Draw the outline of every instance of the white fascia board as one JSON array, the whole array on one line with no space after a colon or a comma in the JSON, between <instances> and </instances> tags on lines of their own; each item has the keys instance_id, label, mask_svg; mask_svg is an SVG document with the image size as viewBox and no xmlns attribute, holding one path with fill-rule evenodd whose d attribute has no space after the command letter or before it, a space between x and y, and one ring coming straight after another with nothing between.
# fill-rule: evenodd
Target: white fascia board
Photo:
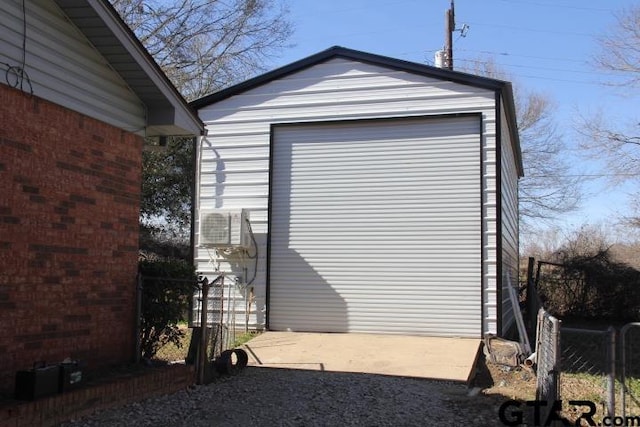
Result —
<instances>
[{"instance_id":1,"label":"white fascia board","mask_svg":"<svg viewBox=\"0 0 640 427\"><path fill-rule=\"evenodd\" d=\"M85 0L94 10L109 29L131 56L131 59L137 63L157 88L161 91L162 95L166 98L176 111L173 122L166 124L176 126L183 130L186 135L201 135L204 131L204 126L197 116L190 108L186 102L133 33L117 14L113 7L102 0ZM180 123L176 123L177 116L181 118ZM183 114L177 113L182 110Z\"/></svg>"}]
</instances>

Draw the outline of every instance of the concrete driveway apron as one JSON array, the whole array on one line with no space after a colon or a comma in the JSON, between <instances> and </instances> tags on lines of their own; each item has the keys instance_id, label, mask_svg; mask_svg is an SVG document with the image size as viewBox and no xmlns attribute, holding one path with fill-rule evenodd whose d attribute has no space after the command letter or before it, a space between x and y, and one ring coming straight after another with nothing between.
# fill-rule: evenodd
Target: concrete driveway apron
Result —
<instances>
[{"instance_id":1,"label":"concrete driveway apron","mask_svg":"<svg viewBox=\"0 0 640 427\"><path fill-rule=\"evenodd\" d=\"M471 379L481 343L480 339L411 336L347 333L320 333L278 332L268 331L251 340L243 346L249 356L249 365L261 367L364 373L467 382Z\"/></svg>"}]
</instances>

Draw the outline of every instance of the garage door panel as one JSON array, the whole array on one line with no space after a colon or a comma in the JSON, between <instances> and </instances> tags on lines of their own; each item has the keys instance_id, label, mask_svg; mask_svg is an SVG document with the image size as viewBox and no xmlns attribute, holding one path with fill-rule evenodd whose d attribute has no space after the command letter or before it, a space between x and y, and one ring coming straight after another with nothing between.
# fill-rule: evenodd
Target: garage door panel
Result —
<instances>
[{"instance_id":1,"label":"garage door panel","mask_svg":"<svg viewBox=\"0 0 640 427\"><path fill-rule=\"evenodd\" d=\"M448 336L479 336L481 329L481 212L480 185L480 120L478 115L452 118L355 122L327 125L275 126L272 153L269 327L275 330L396 333Z\"/></svg>"}]
</instances>

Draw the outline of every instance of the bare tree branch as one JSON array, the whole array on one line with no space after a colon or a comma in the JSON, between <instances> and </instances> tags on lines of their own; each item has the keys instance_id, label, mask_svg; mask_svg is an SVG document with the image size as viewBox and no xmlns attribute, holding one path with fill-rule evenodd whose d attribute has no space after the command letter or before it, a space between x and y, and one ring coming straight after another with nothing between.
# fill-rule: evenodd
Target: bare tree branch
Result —
<instances>
[{"instance_id":1,"label":"bare tree branch","mask_svg":"<svg viewBox=\"0 0 640 427\"><path fill-rule=\"evenodd\" d=\"M612 85L627 87L631 86L636 87L640 86L640 5L634 5L619 12L616 16L616 22L606 34L598 38L600 49L592 61L595 67L601 70L613 72L621 78L608 83Z\"/></svg>"},{"instance_id":2,"label":"bare tree branch","mask_svg":"<svg viewBox=\"0 0 640 427\"><path fill-rule=\"evenodd\" d=\"M519 183L519 202L521 227L524 232L540 220L553 220L563 214L576 209L581 199L581 177L568 176L569 164L565 156L566 146L554 120L554 106L552 100L544 94L536 92L525 92L522 87L514 83L514 98L524 166L524 176ZM498 67L492 57L474 61L475 66L469 72L503 80L513 80L506 72Z\"/></svg>"},{"instance_id":3,"label":"bare tree branch","mask_svg":"<svg viewBox=\"0 0 640 427\"><path fill-rule=\"evenodd\" d=\"M113 5L175 85L188 100L193 100L259 73L265 69L266 61L286 46L292 31L285 0L123 0L111 0Z\"/></svg>"},{"instance_id":4,"label":"bare tree branch","mask_svg":"<svg viewBox=\"0 0 640 427\"><path fill-rule=\"evenodd\" d=\"M604 162L612 182L617 184L627 181L638 181L640 177L640 130L637 115L629 117L626 122L618 117L607 116L601 111L588 116L578 115L576 130L582 137L581 145L589 156ZM614 78L608 84L622 87L627 95L634 89L640 88L640 5L634 5L619 12L616 16L616 20L607 33L598 38L599 50L591 62L596 69L614 72ZM631 206L637 214L628 219L631 224L640 224L640 193L632 199Z\"/></svg>"},{"instance_id":5,"label":"bare tree branch","mask_svg":"<svg viewBox=\"0 0 640 427\"><path fill-rule=\"evenodd\" d=\"M292 32L285 0L109 0L176 87L187 100L193 100L257 74L264 69L267 61L284 47ZM141 224L154 235L177 236L183 239L187 238L190 225L191 182L194 176L193 147L189 140L178 138L170 140L168 150L146 150L143 154L143 176L141 214Z\"/></svg>"}]
</instances>

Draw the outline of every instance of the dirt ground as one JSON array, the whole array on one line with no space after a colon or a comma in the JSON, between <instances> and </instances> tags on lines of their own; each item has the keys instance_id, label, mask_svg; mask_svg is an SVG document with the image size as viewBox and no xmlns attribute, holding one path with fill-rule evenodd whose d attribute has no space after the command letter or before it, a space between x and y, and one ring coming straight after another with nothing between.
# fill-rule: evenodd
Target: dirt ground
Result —
<instances>
[{"instance_id":1,"label":"dirt ground","mask_svg":"<svg viewBox=\"0 0 640 427\"><path fill-rule=\"evenodd\" d=\"M469 415L468 419L473 420L473 426L498 426L505 425L499 418L500 407L508 401L513 400L524 402L535 399L536 389L536 379L535 374L531 369L523 367L514 368L485 362L484 358L481 354L477 370L466 395L450 400L453 404L457 405L460 411ZM524 413L525 406L523 402L522 407ZM525 421L527 416L525 413Z\"/></svg>"},{"instance_id":2,"label":"dirt ground","mask_svg":"<svg viewBox=\"0 0 640 427\"><path fill-rule=\"evenodd\" d=\"M525 401L535 399L536 389L536 379L535 372L530 368L522 367L509 367L485 362L483 358L478 365L478 371L472 383L472 387L481 387L483 395L490 396L497 396L503 399L509 399Z\"/></svg>"},{"instance_id":3,"label":"dirt ground","mask_svg":"<svg viewBox=\"0 0 640 427\"><path fill-rule=\"evenodd\" d=\"M498 413L501 405L510 400L522 402L524 421L523 425L533 425L533 409L523 402L536 400L536 375L533 369L522 366L518 367L509 367L485 362L484 356L478 365L478 370L471 384L470 390L474 390L477 394L475 398L459 399L457 403L469 413L484 414L484 419L489 419L493 415L494 425L504 425L499 419ZM586 400L596 403L597 414L592 419L597 423L601 422L605 410L603 400L603 384L599 379L587 376L561 374L561 394L563 401L563 409L560 416L573 425L586 408L568 406L568 400ZM490 408L493 414L480 408ZM581 425L586 426L589 425L583 420Z\"/></svg>"}]
</instances>

